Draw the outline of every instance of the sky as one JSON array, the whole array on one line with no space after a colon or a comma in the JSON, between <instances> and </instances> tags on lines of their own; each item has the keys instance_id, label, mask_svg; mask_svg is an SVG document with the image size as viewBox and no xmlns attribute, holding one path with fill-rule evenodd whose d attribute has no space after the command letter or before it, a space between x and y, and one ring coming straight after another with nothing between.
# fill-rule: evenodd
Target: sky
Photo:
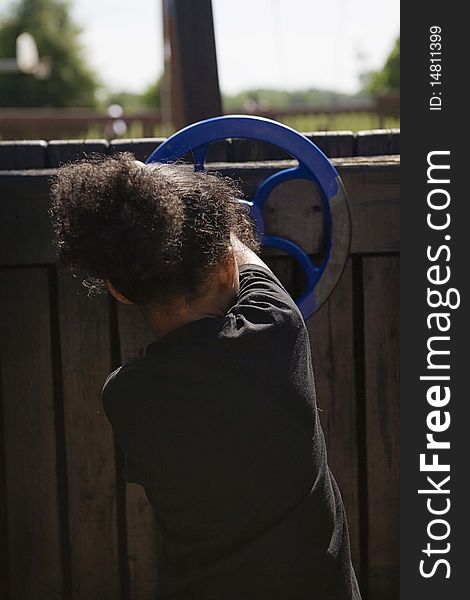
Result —
<instances>
[{"instance_id":1,"label":"sky","mask_svg":"<svg viewBox=\"0 0 470 600\"><path fill-rule=\"evenodd\" d=\"M260 87L279 89L304 89L313 87L353 93L360 89L359 74L382 67L399 33L399 0L212 0L220 85L223 92L233 94L245 89ZM163 42L161 0L72 0L72 17L83 29L81 40L87 57L107 87L115 91L124 89L139 92L156 80L163 68Z\"/></svg>"}]
</instances>

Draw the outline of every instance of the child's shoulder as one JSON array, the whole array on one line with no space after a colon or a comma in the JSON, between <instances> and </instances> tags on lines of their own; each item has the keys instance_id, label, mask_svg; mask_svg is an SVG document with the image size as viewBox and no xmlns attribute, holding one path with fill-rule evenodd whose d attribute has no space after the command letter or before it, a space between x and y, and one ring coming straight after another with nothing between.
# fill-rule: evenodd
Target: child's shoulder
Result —
<instances>
[{"instance_id":1,"label":"child's shoulder","mask_svg":"<svg viewBox=\"0 0 470 600\"><path fill-rule=\"evenodd\" d=\"M270 269L256 264L247 264L240 267L240 288L236 303L231 310L235 317L242 317L251 322L266 326L283 326L297 330L304 327L304 321L293 299L278 279Z\"/></svg>"}]
</instances>

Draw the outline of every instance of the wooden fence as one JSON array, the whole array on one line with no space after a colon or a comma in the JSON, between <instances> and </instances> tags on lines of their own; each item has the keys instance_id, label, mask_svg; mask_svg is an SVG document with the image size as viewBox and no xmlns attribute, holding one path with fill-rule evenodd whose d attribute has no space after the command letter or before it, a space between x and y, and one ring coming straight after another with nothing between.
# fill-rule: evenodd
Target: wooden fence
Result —
<instances>
[{"instance_id":1,"label":"wooden fence","mask_svg":"<svg viewBox=\"0 0 470 600\"><path fill-rule=\"evenodd\" d=\"M112 153L127 149L143 160L160 140L96 141L84 142L0 142L0 391L1 395L0 434L0 597L5 600L150 600L156 579L156 538L152 513L141 487L120 480L121 457L100 406L100 389L107 373L129 357L141 354L150 337L136 310L118 305L106 297L89 300L79 281L57 274L48 219L48 178L58 164L94 152ZM354 227L351 252L342 280L326 304L308 322L317 384L318 400L329 451L329 462L341 488L349 519L354 560L365 600L398 600L399 552L398 525L398 273L399 133L383 131L359 133L341 132L310 136L335 162L351 200ZM268 201L265 216L267 228L300 242L311 254L317 251L319 196L312 183L293 182L279 188ZM269 146L233 139L214 145L210 158L220 171L239 176L248 191L269 173L285 164L286 156ZM288 258L270 255L271 266L294 294L302 286L302 276Z\"/></svg>"},{"instance_id":2,"label":"wooden fence","mask_svg":"<svg viewBox=\"0 0 470 600\"><path fill-rule=\"evenodd\" d=\"M125 113L118 117L113 117L108 114L91 109L29 108L0 108L0 140L43 138L47 140L85 137L90 135L110 138L140 135L147 137L158 135L169 135L173 130L170 124L162 123L159 112L151 110ZM332 102L324 105L282 109L272 109L254 104L249 108L248 112L280 121L298 129L303 128L331 130L342 126L336 124L348 121L347 128L383 127L394 127L399 123L400 97L395 94L387 94L367 100Z\"/></svg>"}]
</instances>

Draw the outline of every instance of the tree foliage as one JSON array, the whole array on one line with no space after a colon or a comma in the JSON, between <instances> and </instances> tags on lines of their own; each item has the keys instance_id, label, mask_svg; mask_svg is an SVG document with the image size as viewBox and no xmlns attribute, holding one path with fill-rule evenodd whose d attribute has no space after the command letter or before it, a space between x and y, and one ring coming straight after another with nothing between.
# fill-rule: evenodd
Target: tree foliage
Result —
<instances>
[{"instance_id":1,"label":"tree foliage","mask_svg":"<svg viewBox=\"0 0 470 600\"><path fill-rule=\"evenodd\" d=\"M268 89L257 89L247 90L234 95L223 95L223 104L225 112L233 112L239 110L248 110L248 111L276 109L280 110L294 108L299 108L309 106L313 107L321 105L332 104L336 102L345 101L359 97L328 90L324 90L312 88L312 89L288 91Z\"/></svg>"},{"instance_id":2,"label":"tree foliage","mask_svg":"<svg viewBox=\"0 0 470 600\"><path fill-rule=\"evenodd\" d=\"M161 77L155 83L150 85L146 88L141 96L141 100L142 104L145 108L153 109L159 111L161 107Z\"/></svg>"},{"instance_id":3,"label":"tree foliage","mask_svg":"<svg viewBox=\"0 0 470 600\"><path fill-rule=\"evenodd\" d=\"M369 74L366 86L367 91L375 94L398 90L400 89L400 39L398 36L393 49L389 55L382 70L373 72Z\"/></svg>"},{"instance_id":4,"label":"tree foliage","mask_svg":"<svg viewBox=\"0 0 470 600\"><path fill-rule=\"evenodd\" d=\"M124 90L109 92L106 98L107 104L119 104L127 112L150 111L159 112L161 105L160 93L161 87L161 77L156 82L149 85L141 93L131 92Z\"/></svg>"},{"instance_id":5,"label":"tree foliage","mask_svg":"<svg viewBox=\"0 0 470 600\"><path fill-rule=\"evenodd\" d=\"M46 79L39 79L23 73L0 73L0 107L96 107L95 95L98 85L97 78L85 62L79 38L80 30L70 17L70 5L68 0L17 0L12 5L0 24L0 58L13 58L15 54L16 37L23 32L28 32L34 37L41 57L49 57L51 64L50 76Z\"/></svg>"}]
</instances>

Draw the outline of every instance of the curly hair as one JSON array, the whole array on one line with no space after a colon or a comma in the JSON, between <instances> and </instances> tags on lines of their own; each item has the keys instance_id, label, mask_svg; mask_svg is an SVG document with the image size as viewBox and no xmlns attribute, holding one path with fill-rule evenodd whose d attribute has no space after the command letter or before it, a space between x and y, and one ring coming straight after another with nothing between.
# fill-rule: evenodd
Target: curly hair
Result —
<instances>
[{"instance_id":1,"label":"curly hair","mask_svg":"<svg viewBox=\"0 0 470 600\"><path fill-rule=\"evenodd\" d=\"M107 280L130 300L138 304L164 304L178 297L195 298L214 272L228 257L231 231L252 250L259 251L259 244L247 206L239 202L240 192L231 179L203 172L195 172L191 166L180 164L165 164L143 165L127 152L111 157L98 157L62 166L53 178L51 186L52 203L50 212L60 266L87 274L84 284L95 292L105 290Z\"/></svg>"}]
</instances>

